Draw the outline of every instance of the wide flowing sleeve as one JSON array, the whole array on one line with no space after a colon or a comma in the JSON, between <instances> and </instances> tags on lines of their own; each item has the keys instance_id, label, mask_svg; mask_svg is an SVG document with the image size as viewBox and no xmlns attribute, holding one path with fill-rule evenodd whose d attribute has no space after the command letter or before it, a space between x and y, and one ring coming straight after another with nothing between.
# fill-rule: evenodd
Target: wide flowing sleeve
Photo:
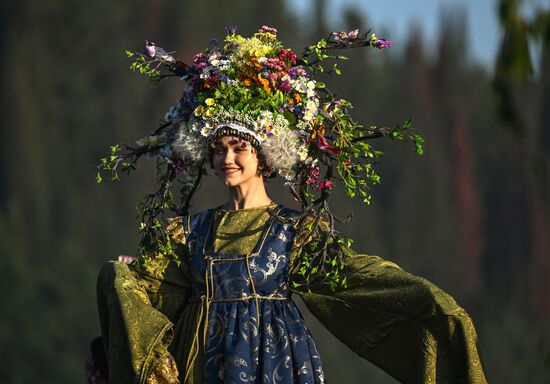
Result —
<instances>
[{"instance_id":1,"label":"wide flowing sleeve","mask_svg":"<svg viewBox=\"0 0 550 384\"><path fill-rule=\"evenodd\" d=\"M403 383L487 383L478 353L476 332L469 315L447 294L426 279L408 273L395 264L379 257L360 254L348 250L344 269L347 285L331 289L328 284L321 282L311 284L308 289L294 289L302 298L310 312L333 334L355 352ZM299 257L297 252L293 252L293 257ZM299 277L291 275L291 280Z\"/></svg>"},{"instance_id":2,"label":"wide flowing sleeve","mask_svg":"<svg viewBox=\"0 0 550 384\"><path fill-rule=\"evenodd\" d=\"M119 262L107 262L100 270L97 287L98 307L102 334L105 345L109 368L109 383L178 383L178 370L169 350L174 333L173 326L180 316L190 295L189 268L185 257L187 253L181 218L176 218L169 223L168 230L172 241L173 255L156 254L149 257L146 263L135 262L129 265Z\"/></svg>"}]
</instances>

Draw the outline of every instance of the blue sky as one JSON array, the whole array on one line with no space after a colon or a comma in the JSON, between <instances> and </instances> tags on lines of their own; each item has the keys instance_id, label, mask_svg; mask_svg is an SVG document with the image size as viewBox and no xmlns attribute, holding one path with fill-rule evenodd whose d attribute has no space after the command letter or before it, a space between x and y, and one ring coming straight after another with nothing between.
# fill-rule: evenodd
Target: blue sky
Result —
<instances>
[{"instance_id":1,"label":"blue sky","mask_svg":"<svg viewBox=\"0 0 550 384\"><path fill-rule=\"evenodd\" d=\"M497 0L326 0L329 8L328 15L332 15L331 27L338 28L341 21L342 10L350 6L357 8L367 17L369 27L375 31L385 30L390 34L384 36L394 41L398 47L400 42L405 42L412 24L421 25L425 37L429 43L434 43L439 33L441 13L445 11L457 12L462 9L466 12L468 26L467 30L470 52L474 61L490 66L493 62L498 49L500 31L497 16ZM287 0L295 9L298 15L306 21L315 0ZM538 6L550 9L550 0L525 0L524 11L528 14Z\"/></svg>"}]
</instances>

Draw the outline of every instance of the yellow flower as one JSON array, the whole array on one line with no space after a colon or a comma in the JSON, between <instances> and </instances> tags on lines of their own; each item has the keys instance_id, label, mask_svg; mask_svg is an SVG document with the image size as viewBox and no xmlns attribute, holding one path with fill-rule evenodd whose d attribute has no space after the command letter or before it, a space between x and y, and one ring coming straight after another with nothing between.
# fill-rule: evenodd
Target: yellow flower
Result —
<instances>
[{"instance_id":1,"label":"yellow flower","mask_svg":"<svg viewBox=\"0 0 550 384\"><path fill-rule=\"evenodd\" d=\"M211 105L212 107L215 103L215 99L213 98L208 98L205 100L205 104L210 107Z\"/></svg>"},{"instance_id":2,"label":"yellow flower","mask_svg":"<svg viewBox=\"0 0 550 384\"><path fill-rule=\"evenodd\" d=\"M249 51L249 55L253 57L262 57L268 55L272 50L272 48L268 46L253 46Z\"/></svg>"},{"instance_id":3,"label":"yellow flower","mask_svg":"<svg viewBox=\"0 0 550 384\"><path fill-rule=\"evenodd\" d=\"M201 105L196 108L195 108L194 112L195 116L201 116L204 112L204 106Z\"/></svg>"},{"instance_id":4,"label":"yellow flower","mask_svg":"<svg viewBox=\"0 0 550 384\"><path fill-rule=\"evenodd\" d=\"M215 110L215 108L214 107L210 107L204 112L206 113L204 113L206 117L210 117L214 114Z\"/></svg>"}]
</instances>

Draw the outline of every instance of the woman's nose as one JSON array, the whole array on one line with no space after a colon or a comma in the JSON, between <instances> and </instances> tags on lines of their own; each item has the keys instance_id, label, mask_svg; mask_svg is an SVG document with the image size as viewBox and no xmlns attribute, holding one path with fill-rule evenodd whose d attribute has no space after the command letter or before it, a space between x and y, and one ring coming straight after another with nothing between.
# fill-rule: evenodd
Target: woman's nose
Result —
<instances>
[{"instance_id":1,"label":"woman's nose","mask_svg":"<svg viewBox=\"0 0 550 384\"><path fill-rule=\"evenodd\" d=\"M231 150L227 150L225 154L224 160L224 164L230 164L234 163L234 152Z\"/></svg>"}]
</instances>

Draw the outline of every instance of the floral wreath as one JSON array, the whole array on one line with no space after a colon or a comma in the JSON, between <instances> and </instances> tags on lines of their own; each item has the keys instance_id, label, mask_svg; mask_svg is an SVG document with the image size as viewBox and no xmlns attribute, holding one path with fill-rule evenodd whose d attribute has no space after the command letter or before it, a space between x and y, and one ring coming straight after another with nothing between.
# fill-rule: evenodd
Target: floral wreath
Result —
<instances>
[{"instance_id":1,"label":"floral wreath","mask_svg":"<svg viewBox=\"0 0 550 384\"><path fill-rule=\"evenodd\" d=\"M334 96L324 84L313 77L320 72L341 75L337 63L347 57L335 54L336 50L361 47L388 48L392 43L367 32L361 35L358 30L334 33L306 48L300 58L277 39L277 30L263 25L252 37L244 37L236 33L236 27L229 26L222 46L214 39L211 47L195 55L192 64L187 65L154 43L146 41L144 53L126 51L127 56L132 59L131 70L147 75L154 84L167 77L178 78L184 82L182 97L166 113L157 129L150 135L137 141L137 147L118 145L111 147L111 154L100 161L99 170L110 172L112 180L118 180L118 171L132 171L142 156L157 159L157 176L160 186L159 191L148 195L138 204L141 238L138 253L143 256L154 250L171 255L170 239L166 231L165 211L171 211L181 215L187 214L191 198L197 189L209 163L210 146L217 136L232 135L244 138L262 151L269 169L282 177L293 195L301 204L303 213L293 220L297 225L307 226L311 233L323 233L320 239L304 241L306 253L300 262L304 282L310 283L314 274L323 274L332 285L346 283L339 273L342 257L330 258L328 248L335 245L341 252L331 253L345 255L344 249L352 241L335 232L327 200L335 185L336 179L340 181L349 197L359 197L368 204L371 199L370 188L381 181L373 165L382 154L366 143L370 139L381 137L413 142L418 154L423 154L423 138L414 132L410 120L393 128L362 125L354 121L349 113L352 106L349 101ZM179 186L180 196L178 204L174 196L175 185ZM98 171L97 182L103 179ZM328 264L337 268L324 268ZM325 66L330 59L332 66Z\"/></svg>"}]
</instances>

